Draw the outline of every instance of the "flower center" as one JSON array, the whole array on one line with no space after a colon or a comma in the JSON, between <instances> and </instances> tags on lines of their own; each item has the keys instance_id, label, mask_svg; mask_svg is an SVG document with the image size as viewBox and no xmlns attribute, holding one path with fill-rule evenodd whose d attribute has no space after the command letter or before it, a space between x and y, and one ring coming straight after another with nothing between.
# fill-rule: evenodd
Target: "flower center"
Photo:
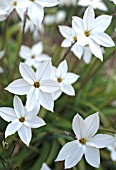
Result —
<instances>
[{"instance_id":1,"label":"flower center","mask_svg":"<svg viewBox=\"0 0 116 170\"><path fill-rule=\"evenodd\" d=\"M57 78L57 80L60 84L62 81L62 80L59 76L59 78Z\"/></svg>"},{"instance_id":2,"label":"flower center","mask_svg":"<svg viewBox=\"0 0 116 170\"><path fill-rule=\"evenodd\" d=\"M22 117L18 120L22 123L26 120L24 119L26 118Z\"/></svg>"},{"instance_id":3,"label":"flower center","mask_svg":"<svg viewBox=\"0 0 116 170\"><path fill-rule=\"evenodd\" d=\"M14 1L13 4L13 6L17 6L17 1Z\"/></svg>"},{"instance_id":4,"label":"flower center","mask_svg":"<svg viewBox=\"0 0 116 170\"><path fill-rule=\"evenodd\" d=\"M32 55L31 58L34 59L35 57L35 55Z\"/></svg>"},{"instance_id":5,"label":"flower center","mask_svg":"<svg viewBox=\"0 0 116 170\"><path fill-rule=\"evenodd\" d=\"M90 34L90 31L85 31L84 33L87 38Z\"/></svg>"},{"instance_id":6,"label":"flower center","mask_svg":"<svg viewBox=\"0 0 116 170\"><path fill-rule=\"evenodd\" d=\"M79 142L83 145L86 144L86 139L82 138L80 140L79 138Z\"/></svg>"},{"instance_id":7,"label":"flower center","mask_svg":"<svg viewBox=\"0 0 116 170\"><path fill-rule=\"evenodd\" d=\"M73 38L74 41L77 41L77 37L75 35Z\"/></svg>"},{"instance_id":8,"label":"flower center","mask_svg":"<svg viewBox=\"0 0 116 170\"><path fill-rule=\"evenodd\" d=\"M31 0L29 1L35 2L35 0Z\"/></svg>"},{"instance_id":9,"label":"flower center","mask_svg":"<svg viewBox=\"0 0 116 170\"><path fill-rule=\"evenodd\" d=\"M40 87L40 83L39 82L35 82L34 85L35 88L39 88Z\"/></svg>"}]
</instances>

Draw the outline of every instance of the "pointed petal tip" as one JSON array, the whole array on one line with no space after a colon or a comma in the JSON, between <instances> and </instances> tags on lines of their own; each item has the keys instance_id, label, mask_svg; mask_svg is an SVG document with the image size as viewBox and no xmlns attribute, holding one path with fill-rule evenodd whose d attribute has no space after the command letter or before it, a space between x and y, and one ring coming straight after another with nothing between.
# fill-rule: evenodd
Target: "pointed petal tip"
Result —
<instances>
[{"instance_id":1,"label":"pointed petal tip","mask_svg":"<svg viewBox=\"0 0 116 170\"><path fill-rule=\"evenodd\" d=\"M8 86L4 88L4 89L8 91Z\"/></svg>"},{"instance_id":2,"label":"pointed petal tip","mask_svg":"<svg viewBox=\"0 0 116 170\"><path fill-rule=\"evenodd\" d=\"M25 143L27 147L29 147L29 143Z\"/></svg>"},{"instance_id":3,"label":"pointed petal tip","mask_svg":"<svg viewBox=\"0 0 116 170\"><path fill-rule=\"evenodd\" d=\"M5 138L7 138L9 136L5 134Z\"/></svg>"}]
</instances>

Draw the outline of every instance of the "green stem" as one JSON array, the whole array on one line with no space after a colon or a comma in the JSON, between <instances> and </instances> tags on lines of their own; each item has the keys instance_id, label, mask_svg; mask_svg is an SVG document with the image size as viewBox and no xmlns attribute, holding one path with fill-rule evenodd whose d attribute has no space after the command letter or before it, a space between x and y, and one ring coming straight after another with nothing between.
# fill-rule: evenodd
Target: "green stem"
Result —
<instances>
[{"instance_id":1,"label":"green stem","mask_svg":"<svg viewBox=\"0 0 116 170\"><path fill-rule=\"evenodd\" d=\"M21 40L17 51L17 55L15 56L17 56L15 61L13 70L12 74L11 78L12 77L13 80L16 72L16 70L19 60L19 53L21 46L24 41L25 35L24 37L25 33L25 29L27 17L27 9L24 14L23 27L22 31Z\"/></svg>"},{"instance_id":2,"label":"green stem","mask_svg":"<svg viewBox=\"0 0 116 170\"><path fill-rule=\"evenodd\" d=\"M70 51L72 47L76 42L75 40L75 42L71 44L71 45L66 52L65 52L63 57L61 61L59 62L62 62L65 58L66 60L66 58Z\"/></svg>"},{"instance_id":3,"label":"green stem","mask_svg":"<svg viewBox=\"0 0 116 170\"><path fill-rule=\"evenodd\" d=\"M8 27L9 15L5 21L3 32L3 38L2 43L1 50L5 50L5 48L7 40L7 29Z\"/></svg>"}]
</instances>

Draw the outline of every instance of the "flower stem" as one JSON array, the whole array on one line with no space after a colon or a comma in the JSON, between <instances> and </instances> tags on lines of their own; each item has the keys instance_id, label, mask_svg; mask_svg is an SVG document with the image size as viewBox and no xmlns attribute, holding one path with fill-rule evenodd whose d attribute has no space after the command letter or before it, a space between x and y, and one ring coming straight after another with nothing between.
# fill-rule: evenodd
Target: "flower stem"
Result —
<instances>
[{"instance_id":1,"label":"flower stem","mask_svg":"<svg viewBox=\"0 0 116 170\"><path fill-rule=\"evenodd\" d=\"M66 131L64 131L64 134L72 137L76 139L77 139L77 137L73 135Z\"/></svg>"},{"instance_id":2,"label":"flower stem","mask_svg":"<svg viewBox=\"0 0 116 170\"><path fill-rule=\"evenodd\" d=\"M72 47L76 42L75 40L75 42L71 44L71 45L66 52L65 52L63 57L61 61L59 62L61 62L66 58L70 51Z\"/></svg>"},{"instance_id":3,"label":"flower stem","mask_svg":"<svg viewBox=\"0 0 116 170\"><path fill-rule=\"evenodd\" d=\"M19 59L19 53L21 46L24 41L25 35L25 29L27 17L27 9L24 14L23 26L22 31L21 40L17 51L17 55L15 56L17 56L14 64L14 68L12 73L12 77L11 75L12 79L14 79L15 74L18 63Z\"/></svg>"},{"instance_id":4,"label":"flower stem","mask_svg":"<svg viewBox=\"0 0 116 170\"><path fill-rule=\"evenodd\" d=\"M5 50L5 48L7 40L7 29L8 27L9 15L5 21L3 32L3 38L2 43L1 50Z\"/></svg>"}]
</instances>

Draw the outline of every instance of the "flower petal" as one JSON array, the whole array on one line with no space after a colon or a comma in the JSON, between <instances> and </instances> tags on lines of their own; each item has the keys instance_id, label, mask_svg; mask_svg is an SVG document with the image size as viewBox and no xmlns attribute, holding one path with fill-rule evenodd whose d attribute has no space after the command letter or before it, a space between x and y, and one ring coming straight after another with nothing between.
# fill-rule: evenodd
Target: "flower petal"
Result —
<instances>
[{"instance_id":1,"label":"flower petal","mask_svg":"<svg viewBox=\"0 0 116 170\"><path fill-rule=\"evenodd\" d=\"M73 55L77 55L75 56L79 58L77 59L81 59L81 58L83 54L83 51L84 47L79 45L76 43L72 46L71 51L75 54Z\"/></svg>"},{"instance_id":2,"label":"flower petal","mask_svg":"<svg viewBox=\"0 0 116 170\"><path fill-rule=\"evenodd\" d=\"M42 0L37 0L36 3L37 3L44 7L52 7L57 5L58 3L59 5L59 1L57 0L48 0L50 1Z\"/></svg>"},{"instance_id":3,"label":"flower petal","mask_svg":"<svg viewBox=\"0 0 116 170\"><path fill-rule=\"evenodd\" d=\"M59 26L59 30L60 32L64 38L73 42L73 32L71 27L65 26Z\"/></svg>"},{"instance_id":4,"label":"flower petal","mask_svg":"<svg viewBox=\"0 0 116 170\"><path fill-rule=\"evenodd\" d=\"M39 100L38 101L44 108L53 112L54 103L53 99L52 94L47 93L40 91Z\"/></svg>"},{"instance_id":5,"label":"flower petal","mask_svg":"<svg viewBox=\"0 0 116 170\"><path fill-rule=\"evenodd\" d=\"M26 108L28 111L31 111L35 106L37 102L39 95L39 89L37 88L33 88L32 86L32 88L27 95Z\"/></svg>"},{"instance_id":6,"label":"flower petal","mask_svg":"<svg viewBox=\"0 0 116 170\"><path fill-rule=\"evenodd\" d=\"M44 120L41 118L37 116L34 116L33 113L34 112L30 113L26 116L25 121L27 121L29 124L31 128L38 128L45 125L46 124Z\"/></svg>"},{"instance_id":7,"label":"flower petal","mask_svg":"<svg viewBox=\"0 0 116 170\"><path fill-rule=\"evenodd\" d=\"M72 23L72 27L78 36L81 32L82 34L84 30L83 21L82 19L76 16L73 16L75 17L71 17L73 18ZM78 38L78 37L77 36L77 38Z\"/></svg>"},{"instance_id":8,"label":"flower petal","mask_svg":"<svg viewBox=\"0 0 116 170\"><path fill-rule=\"evenodd\" d=\"M99 149L98 149L94 147L89 146L85 146L85 158L88 163L92 166L98 168L99 168L100 164L100 156Z\"/></svg>"},{"instance_id":9,"label":"flower petal","mask_svg":"<svg viewBox=\"0 0 116 170\"><path fill-rule=\"evenodd\" d=\"M86 64L89 64L92 58L92 53L89 47L84 47L84 52L83 59Z\"/></svg>"},{"instance_id":10,"label":"flower petal","mask_svg":"<svg viewBox=\"0 0 116 170\"><path fill-rule=\"evenodd\" d=\"M104 46L105 47L111 47L116 45L114 43L110 36L105 33L100 33L102 32L96 34L94 35L89 36L100 45Z\"/></svg>"},{"instance_id":11,"label":"flower petal","mask_svg":"<svg viewBox=\"0 0 116 170\"><path fill-rule=\"evenodd\" d=\"M31 85L33 85L35 81L37 81L34 71L31 67L24 63L20 63L19 69L22 77L23 77L25 81L26 81Z\"/></svg>"},{"instance_id":12,"label":"flower petal","mask_svg":"<svg viewBox=\"0 0 116 170\"><path fill-rule=\"evenodd\" d=\"M98 131L99 125L100 124L98 112L94 114L89 116L85 119L86 129L86 137L89 138L93 136L93 134L94 136L97 131Z\"/></svg>"},{"instance_id":13,"label":"flower petal","mask_svg":"<svg viewBox=\"0 0 116 170\"><path fill-rule=\"evenodd\" d=\"M79 162L83 155L83 151L82 147L79 143L78 140L76 140L72 142L69 142L63 146L63 147L60 151L58 155L58 156L55 161L61 161L65 160L65 166L66 170L68 168L70 168L74 166Z\"/></svg>"},{"instance_id":14,"label":"flower petal","mask_svg":"<svg viewBox=\"0 0 116 170\"><path fill-rule=\"evenodd\" d=\"M1 107L0 110L0 115L5 121L9 122L15 120L17 117L15 112L14 109L13 109L9 107Z\"/></svg>"},{"instance_id":15,"label":"flower petal","mask_svg":"<svg viewBox=\"0 0 116 170\"><path fill-rule=\"evenodd\" d=\"M25 108L27 112L26 117L28 114L32 114L33 112L33 116L37 116L40 110L40 105L41 104L37 103L34 108L30 111L27 110L27 106L25 106Z\"/></svg>"},{"instance_id":16,"label":"flower petal","mask_svg":"<svg viewBox=\"0 0 116 170\"><path fill-rule=\"evenodd\" d=\"M88 145L99 148L103 148L108 146L112 144L114 141L114 137L111 136L106 134L98 134L96 135L90 139L89 139L88 143L89 141Z\"/></svg>"},{"instance_id":17,"label":"flower petal","mask_svg":"<svg viewBox=\"0 0 116 170\"><path fill-rule=\"evenodd\" d=\"M99 44L97 44L91 37L89 40L89 46L92 53L98 58L102 61L103 61L103 57L101 49Z\"/></svg>"},{"instance_id":18,"label":"flower petal","mask_svg":"<svg viewBox=\"0 0 116 170\"><path fill-rule=\"evenodd\" d=\"M70 40L66 39L64 39L61 44L61 47L70 47L72 43Z\"/></svg>"},{"instance_id":19,"label":"flower petal","mask_svg":"<svg viewBox=\"0 0 116 170\"><path fill-rule=\"evenodd\" d=\"M6 138L11 135L13 134L18 130L19 130L22 125L22 123L20 123L18 119L13 120L11 123L10 122L6 129L5 134L5 138Z\"/></svg>"},{"instance_id":20,"label":"flower petal","mask_svg":"<svg viewBox=\"0 0 116 170\"><path fill-rule=\"evenodd\" d=\"M24 9L20 8L15 8L17 13L23 22L24 16L24 14L26 10L24 7Z\"/></svg>"},{"instance_id":21,"label":"flower petal","mask_svg":"<svg viewBox=\"0 0 116 170\"><path fill-rule=\"evenodd\" d=\"M72 124L72 128L75 134L78 139L85 137L86 126L85 122L79 114L78 113L74 116Z\"/></svg>"},{"instance_id":22,"label":"flower petal","mask_svg":"<svg viewBox=\"0 0 116 170\"><path fill-rule=\"evenodd\" d=\"M111 152L111 157L112 161L116 161L116 151L115 150Z\"/></svg>"},{"instance_id":23,"label":"flower petal","mask_svg":"<svg viewBox=\"0 0 116 170\"><path fill-rule=\"evenodd\" d=\"M22 127L18 130L18 134L21 140L22 140L28 147L31 140L32 136L31 128L28 127L24 125L22 125Z\"/></svg>"},{"instance_id":24,"label":"flower petal","mask_svg":"<svg viewBox=\"0 0 116 170\"><path fill-rule=\"evenodd\" d=\"M73 86L69 84L62 84L61 88L62 92L66 93L67 95L74 96L75 94L75 92Z\"/></svg>"},{"instance_id":25,"label":"flower petal","mask_svg":"<svg viewBox=\"0 0 116 170\"><path fill-rule=\"evenodd\" d=\"M51 170L47 165L46 163L43 163L41 169L39 170Z\"/></svg>"},{"instance_id":26,"label":"flower petal","mask_svg":"<svg viewBox=\"0 0 116 170\"><path fill-rule=\"evenodd\" d=\"M65 161L65 169L74 167L81 159L83 155L83 151L82 146L78 144L79 145L75 144L75 147L74 145L70 152L70 155L69 153ZM76 140L75 142L77 142Z\"/></svg>"},{"instance_id":27,"label":"flower petal","mask_svg":"<svg viewBox=\"0 0 116 170\"><path fill-rule=\"evenodd\" d=\"M73 73L68 72L64 80L63 79L63 83L68 84L72 84L76 82L78 79L79 77L80 76Z\"/></svg>"},{"instance_id":28,"label":"flower petal","mask_svg":"<svg viewBox=\"0 0 116 170\"><path fill-rule=\"evenodd\" d=\"M26 59L30 58L31 56L31 49L28 47L24 45L22 45L20 49L20 50L19 54L21 58Z\"/></svg>"},{"instance_id":29,"label":"flower petal","mask_svg":"<svg viewBox=\"0 0 116 170\"><path fill-rule=\"evenodd\" d=\"M40 42L36 44L32 47L32 54L35 55L40 55L41 54L43 50L43 46L42 42Z\"/></svg>"},{"instance_id":30,"label":"flower petal","mask_svg":"<svg viewBox=\"0 0 116 170\"><path fill-rule=\"evenodd\" d=\"M104 2L100 2L99 0L98 5L100 10L104 11L108 11L108 9L106 5L105 6ZM97 5L97 4L96 3L96 5ZM98 8L98 7L97 6L97 8Z\"/></svg>"},{"instance_id":31,"label":"flower petal","mask_svg":"<svg viewBox=\"0 0 116 170\"><path fill-rule=\"evenodd\" d=\"M40 81L40 90L47 93L51 93L56 91L60 89L59 83L58 83L53 80L44 80Z\"/></svg>"},{"instance_id":32,"label":"flower petal","mask_svg":"<svg viewBox=\"0 0 116 170\"><path fill-rule=\"evenodd\" d=\"M95 19L95 26L93 30L91 31L94 32L92 31L97 32L104 32L110 24L112 19L112 16L104 15L102 15L98 17Z\"/></svg>"},{"instance_id":33,"label":"flower petal","mask_svg":"<svg viewBox=\"0 0 116 170\"><path fill-rule=\"evenodd\" d=\"M39 66L36 72L36 76L39 82L41 80L48 79L49 78L52 70L51 60L46 60L48 61L45 61L39 65Z\"/></svg>"},{"instance_id":34,"label":"flower petal","mask_svg":"<svg viewBox=\"0 0 116 170\"><path fill-rule=\"evenodd\" d=\"M31 89L31 85L28 83L23 79L18 79L14 81L8 85L8 86L4 89L14 94L22 95L26 95L29 91Z\"/></svg>"},{"instance_id":35,"label":"flower petal","mask_svg":"<svg viewBox=\"0 0 116 170\"><path fill-rule=\"evenodd\" d=\"M29 17L36 26L37 24L37 26L41 24L42 21L44 16L44 10L42 6L36 3L31 3L33 4L29 7L28 8L28 15Z\"/></svg>"},{"instance_id":36,"label":"flower petal","mask_svg":"<svg viewBox=\"0 0 116 170\"><path fill-rule=\"evenodd\" d=\"M68 70L68 66L66 60L65 60L63 61L59 64L59 65L57 69L56 76L62 78L64 78L65 77Z\"/></svg>"},{"instance_id":37,"label":"flower petal","mask_svg":"<svg viewBox=\"0 0 116 170\"><path fill-rule=\"evenodd\" d=\"M86 10L84 14L83 21L85 31L89 31L94 28L95 16L95 14L92 6L89 6Z\"/></svg>"},{"instance_id":38,"label":"flower petal","mask_svg":"<svg viewBox=\"0 0 116 170\"><path fill-rule=\"evenodd\" d=\"M17 118L19 118L25 116L24 113L25 115L24 111L24 107L23 104L21 100L18 96L15 96L13 102L15 112L17 116Z\"/></svg>"},{"instance_id":39,"label":"flower petal","mask_svg":"<svg viewBox=\"0 0 116 170\"><path fill-rule=\"evenodd\" d=\"M52 93L53 100L57 100L60 96L62 93L62 91L60 90L57 91Z\"/></svg>"}]
</instances>

